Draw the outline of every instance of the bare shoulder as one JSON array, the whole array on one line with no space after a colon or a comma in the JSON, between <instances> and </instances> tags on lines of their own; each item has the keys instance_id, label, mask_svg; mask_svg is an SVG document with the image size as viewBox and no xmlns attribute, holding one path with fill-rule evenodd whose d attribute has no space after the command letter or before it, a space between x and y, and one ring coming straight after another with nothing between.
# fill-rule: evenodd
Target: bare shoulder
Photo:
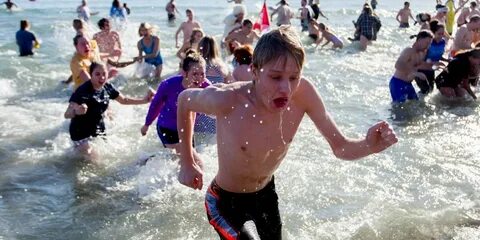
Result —
<instances>
[{"instance_id":1,"label":"bare shoulder","mask_svg":"<svg viewBox=\"0 0 480 240\"><path fill-rule=\"evenodd\" d=\"M293 102L295 103L305 111L308 111L309 107L313 103L319 100L320 96L312 82L305 78L306 77L301 77L299 85L292 97Z\"/></svg>"},{"instance_id":2,"label":"bare shoulder","mask_svg":"<svg viewBox=\"0 0 480 240\"><path fill-rule=\"evenodd\" d=\"M232 107L244 102L244 99L247 98L250 91L252 83L244 82L234 82L236 83L225 84L221 83L210 86L199 92L201 96L198 100L199 102L203 102L205 107L201 112L210 113L217 115L227 114L233 109Z\"/></svg>"}]
</instances>

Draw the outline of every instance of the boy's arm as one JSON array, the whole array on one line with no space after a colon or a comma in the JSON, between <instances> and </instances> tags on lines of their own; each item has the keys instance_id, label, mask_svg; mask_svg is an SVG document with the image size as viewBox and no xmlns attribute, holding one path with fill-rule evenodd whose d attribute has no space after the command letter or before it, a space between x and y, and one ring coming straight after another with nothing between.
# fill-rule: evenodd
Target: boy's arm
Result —
<instances>
[{"instance_id":1,"label":"boy's arm","mask_svg":"<svg viewBox=\"0 0 480 240\"><path fill-rule=\"evenodd\" d=\"M178 40L178 36L181 31L182 31L183 27L183 23L182 23L177 30L175 34L175 44L177 45L175 45L178 49L179 47Z\"/></svg>"},{"instance_id":2,"label":"boy's arm","mask_svg":"<svg viewBox=\"0 0 480 240\"><path fill-rule=\"evenodd\" d=\"M179 137L180 162L181 168L178 177L180 183L185 185L194 189L201 189L203 184L203 173L201 167L194 160L194 151L192 145L194 118L194 112L202 112L211 115L221 115L228 112L234 102L234 95L231 91L211 86L204 89L188 89L182 92L178 97L177 120L177 125Z\"/></svg>"},{"instance_id":3,"label":"boy's arm","mask_svg":"<svg viewBox=\"0 0 480 240\"><path fill-rule=\"evenodd\" d=\"M369 155L373 153L377 153L387 148L397 142L397 139L391 127L385 122L380 122L371 127L368 131L365 139L359 140L350 139L344 136L340 131L331 117L326 110L322 100L320 96L311 83L304 79L302 79L302 85L299 95L303 97L301 101L305 106L306 112L327 141L336 157L346 160L355 160Z\"/></svg>"}]
</instances>

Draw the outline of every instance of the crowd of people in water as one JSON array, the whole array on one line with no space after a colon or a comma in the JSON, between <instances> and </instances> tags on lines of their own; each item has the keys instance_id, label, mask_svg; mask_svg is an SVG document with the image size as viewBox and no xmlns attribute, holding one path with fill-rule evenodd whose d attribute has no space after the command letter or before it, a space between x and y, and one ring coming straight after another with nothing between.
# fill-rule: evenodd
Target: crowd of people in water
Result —
<instances>
[{"instance_id":1,"label":"crowd of people in water","mask_svg":"<svg viewBox=\"0 0 480 240\"><path fill-rule=\"evenodd\" d=\"M281 239L281 224L273 174L283 159L305 113L311 118L338 158L352 160L382 151L397 142L396 135L387 122L377 123L368 130L365 138L356 140L345 137L337 127L325 108L319 94L311 83L301 75L305 57L304 47L292 25L293 19L299 19L301 32L306 32L314 45L324 47L330 44L336 49L342 49L345 44L337 34L320 19L329 17L320 9L319 0L300 0L301 9L293 9L287 0L282 0L270 9L270 18L276 19L269 32L254 30L255 20L247 19L246 7L241 0L235 0L230 13L224 19L225 24L222 40L206 33L195 17L194 9L185 9L186 19L180 23L175 35L179 68L178 74L163 79L162 70L163 62L161 42L150 23L142 22L138 29L138 55L129 61L121 62L123 51L120 36L112 27L112 21L126 21L131 9L117 0L113 1L109 16L98 20L99 32L92 35L86 26L98 12L90 12L87 1L83 0L77 10L78 18L73 20L75 52L70 62L71 76L65 83L73 82L73 92L64 116L71 121L69 129L71 138L76 149L93 162L99 159L91 143L92 139L106 136L104 117L108 111L110 98L122 104L150 104L144 123L140 130L141 135L146 135L151 124L157 121L157 134L164 147L172 149L180 156L179 182L195 189L202 189L203 170L201 158L195 151L194 132L216 134L218 146L219 171L207 191L206 206L209 221L223 239L236 239L240 236L259 236L263 239ZM416 41L401 52L395 64L395 71L389 83L391 98L396 103L419 99L413 83L417 85L421 94L430 94L436 88L446 97L477 98L472 88L477 86L480 67L480 13L477 1L435 1L432 6L433 13L412 13L410 2L405 2L396 17L400 28L419 27L419 33L410 37ZM141 61L152 66L155 78L160 81L156 91L149 89L143 98L132 98L121 94L109 80L120 74L118 69ZM352 42L358 41L359 50L364 50L376 40L382 24L375 12L378 2L373 0L364 3L360 16L354 23ZM34 34L29 31L29 21L22 20L16 36L21 56L31 56L40 44ZM174 0L169 0L165 8L168 21L175 23L180 12ZM220 50L234 57L230 64ZM8 9L16 6L9 0L5 3ZM252 208L251 201L257 202Z\"/></svg>"}]
</instances>

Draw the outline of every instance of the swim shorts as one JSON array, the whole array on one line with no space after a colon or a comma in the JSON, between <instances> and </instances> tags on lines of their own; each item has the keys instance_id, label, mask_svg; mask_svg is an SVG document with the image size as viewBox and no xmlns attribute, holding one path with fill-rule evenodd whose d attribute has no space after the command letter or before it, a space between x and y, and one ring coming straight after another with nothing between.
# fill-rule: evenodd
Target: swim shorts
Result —
<instances>
[{"instance_id":1,"label":"swim shorts","mask_svg":"<svg viewBox=\"0 0 480 240\"><path fill-rule=\"evenodd\" d=\"M272 180L262 189L256 192L250 193L237 193L229 192L220 188L214 179L207 191L205 201L205 205L209 222L214 228L222 239L252 239L247 236L256 236L262 239L281 239L281 229L282 225L278 207L278 197L275 191L275 186L273 176ZM251 231L243 226L247 222L253 222L257 231Z\"/></svg>"},{"instance_id":2,"label":"swim shorts","mask_svg":"<svg viewBox=\"0 0 480 240\"><path fill-rule=\"evenodd\" d=\"M418 100L418 97L413 86L411 82L407 82L402 80L395 77L392 77L389 84L390 90L391 95L393 102L400 102L398 103L405 102L407 99L412 100Z\"/></svg>"}]
</instances>

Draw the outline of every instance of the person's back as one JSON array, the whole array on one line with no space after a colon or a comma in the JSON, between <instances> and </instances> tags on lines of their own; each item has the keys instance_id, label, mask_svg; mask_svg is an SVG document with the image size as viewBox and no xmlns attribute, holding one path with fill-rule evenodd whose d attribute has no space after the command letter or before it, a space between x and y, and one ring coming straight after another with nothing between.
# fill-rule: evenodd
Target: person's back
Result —
<instances>
[{"instance_id":1,"label":"person's back","mask_svg":"<svg viewBox=\"0 0 480 240\"><path fill-rule=\"evenodd\" d=\"M294 12L293 11L289 6L285 4L278 7L277 12L277 26L284 25L289 25L291 24L291 20L294 16Z\"/></svg>"},{"instance_id":2,"label":"person's back","mask_svg":"<svg viewBox=\"0 0 480 240\"><path fill-rule=\"evenodd\" d=\"M20 28L21 29L16 32L16 42L19 48L19 55L22 56L29 56L34 54L33 51L34 43L38 41L37 40L34 34L29 31L28 30L29 25L27 21L23 19L20 23Z\"/></svg>"}]
</instances>

